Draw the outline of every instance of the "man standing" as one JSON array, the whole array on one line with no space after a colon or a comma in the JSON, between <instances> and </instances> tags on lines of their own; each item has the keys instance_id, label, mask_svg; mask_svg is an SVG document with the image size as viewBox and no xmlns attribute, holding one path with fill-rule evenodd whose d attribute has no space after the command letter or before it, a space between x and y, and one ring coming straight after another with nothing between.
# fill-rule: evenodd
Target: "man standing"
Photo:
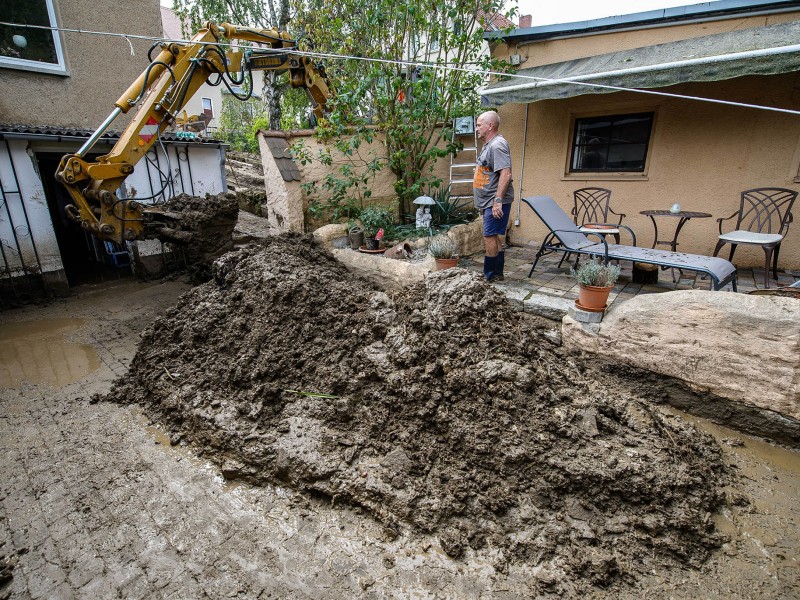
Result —
<instances>
[{"instance_id":1,"label":"man standing","mask_svg":"<svg viewBox=\"0 0 800 600\"><path fill-rule=\"evenodd\" d=\"M485 247L484 268L484 276L487 281L503 281L504 253L502 249L502 237L506 232L514 194L512 184L511 159L509 144L499 132L500 118L496 112L490 111L479 115L476 124L476 132L483 145L475 171L473 186L475 205L483 217L483 235Z\"/></svg>"}]
</instances>

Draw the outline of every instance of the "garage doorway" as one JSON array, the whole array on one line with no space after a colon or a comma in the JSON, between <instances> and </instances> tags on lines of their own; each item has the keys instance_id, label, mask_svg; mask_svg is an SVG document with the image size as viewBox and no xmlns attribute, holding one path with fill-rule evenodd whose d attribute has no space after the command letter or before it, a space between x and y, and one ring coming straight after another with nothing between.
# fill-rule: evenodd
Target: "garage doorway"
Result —
<instances>
[{"instance_id":1,"label":"garage doorway","mask_svg":"<svg viewBox=\"0 0 800 600\"><path fill-rule=\"evenodd\" d=\"M79 224L68 218L65 208L68 204L73 204L72 198L63 186L55 180L55 173L63 155L58 153L37 153L36 157L67 281L70 287L101 283L133 276L128 255L124 248L117 247L110 243L105 243L95 238L83 230ZM89 156L90 161L95 157Z\"/></svg>"}]
</instances>

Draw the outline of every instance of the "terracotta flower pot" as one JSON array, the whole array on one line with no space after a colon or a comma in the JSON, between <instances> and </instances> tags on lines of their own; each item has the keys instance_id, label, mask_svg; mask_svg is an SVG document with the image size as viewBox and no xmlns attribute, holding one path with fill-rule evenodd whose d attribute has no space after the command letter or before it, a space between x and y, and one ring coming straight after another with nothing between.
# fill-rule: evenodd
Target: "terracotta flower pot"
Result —
<instances>
[{"instance_id":1,"label":"terracotta flower pot","mask_svg":"<svg viewBox=\"0 0 800 600\"><path fill-rule=\"evenodd\" d=\"M458 256L453 258L435 258L436 268L435 270L442 270L455 267L457 266L459 260Z\"/></svg>"},{"instance_id":2,"label":"terracotta flower pot","mask_svg":"<svg viewBox=\"0 0 800 600\"><path fill-rule=\"evenodd\" d=\"M366 249L369 250L375 250L379 249L379 241L373 237L366 237L365 240Z\"/></svg>"},{"instance_id":3,"label":"terracotta flower pot","mask_svg":"<svg viewBox=\"0 0 800 600\"><path fill-rule=\"evenodd\" d=\"M603 312L607 306L607 301L613 286L601 287L579 284L579 296L575 303L580 309L592 312Z\"/></svg>"}]
</instances>

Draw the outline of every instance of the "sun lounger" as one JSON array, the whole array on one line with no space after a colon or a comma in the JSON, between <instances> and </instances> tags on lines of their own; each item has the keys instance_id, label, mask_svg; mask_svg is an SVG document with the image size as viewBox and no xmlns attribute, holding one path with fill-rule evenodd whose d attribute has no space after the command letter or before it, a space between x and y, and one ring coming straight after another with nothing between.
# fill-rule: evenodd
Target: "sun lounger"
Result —
<instances>
[{"instance_id":1,"label":"sun lounger","mask_svg":"<svg viewBox=\"0 0 800 600\"><path fill-rule=\"evenodd\" d=\"M713 290L718 290L730 283L736 292L737 277L736 268L728 261L720 258L662 250L607 243L604 236L591 233L583 233L564 211L549 196L537 196L522 199L531 208L550 230L537 253L529 275L531 276L540 257L555 252L584 254L602 257L606 263L610 260L620 260L657 265L664 268L674 268L703 273L711 278ZM587 235L596 236L600 243L590 240ZM618 226L623 229L627 229L633 237L633 232L625 226Z\"/></svg>"}]
</instances>

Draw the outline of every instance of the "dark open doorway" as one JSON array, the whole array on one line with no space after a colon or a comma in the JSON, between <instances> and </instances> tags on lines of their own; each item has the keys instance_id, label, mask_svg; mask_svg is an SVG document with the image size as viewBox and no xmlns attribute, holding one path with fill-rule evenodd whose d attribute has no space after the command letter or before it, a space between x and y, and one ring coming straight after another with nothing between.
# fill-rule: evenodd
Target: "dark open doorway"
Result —
<instances>
[{"instance_id":1,"label":"dark open doorway","mask_svg":"<svg viewBox=\"0 0 800 600\"><path fill-rule=\"evenodd\" d=\"M65 188L55 180L54 176L62 155L57 153L37 153L36 156L61 257L69 287L87 284L94 284L132 276L132 271L124 255L114 255L109 247L86 232L78 224L67 217L65 206L74 203Z\"/></svg>"}]
</instances>

